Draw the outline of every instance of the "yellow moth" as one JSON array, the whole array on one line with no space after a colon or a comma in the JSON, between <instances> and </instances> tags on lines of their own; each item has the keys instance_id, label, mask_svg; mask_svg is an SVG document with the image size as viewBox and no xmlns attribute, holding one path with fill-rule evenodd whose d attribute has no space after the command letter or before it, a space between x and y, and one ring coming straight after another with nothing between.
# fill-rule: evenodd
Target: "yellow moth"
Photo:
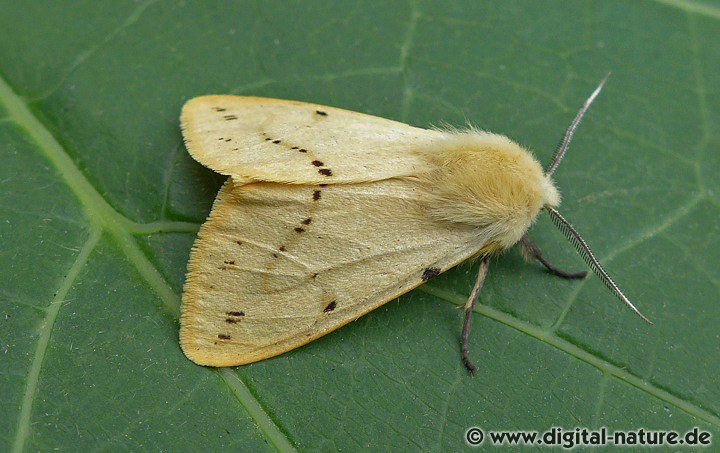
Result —
<instances>
[{"instance_id":1,"label":"yellow moth","mask_svg":"<svg viewBox=\"0 0 720 453\"><path fill-rule=\"evenodd\" d=\"M219 193L192 249L182 302L180 342L185 355L200 365L231 366L258 361L294 349L334 330L472 257L480 259L477 281L466 304L461 346L463 362L471 372L475 370L468 353L468 337L472 310L480 292L492 256L518 243L527 258L539 259L553 274L567 278L583 278L587 272L569 274L549 264L526 234L541 210L546 210L591 267L620 300L645 319L629 301L597 261L584 241L557 210L561 198L551 178L567 149L577 124L604 84L605 78L576 115L546 171L529 152L504 136L476 130L427 130L364 114L307 103L256 97L215 95L193 98L182 107L181 125L188 151L199 163L229 177Z\"/></svg>"}]
</instances>

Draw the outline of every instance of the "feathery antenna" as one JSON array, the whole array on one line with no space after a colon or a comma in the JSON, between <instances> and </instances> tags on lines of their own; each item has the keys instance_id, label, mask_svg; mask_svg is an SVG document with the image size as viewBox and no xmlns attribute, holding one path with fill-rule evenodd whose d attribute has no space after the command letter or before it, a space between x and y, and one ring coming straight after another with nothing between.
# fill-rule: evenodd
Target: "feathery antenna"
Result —
<instances>
[{"instance_id":1,"label":"feathery antenna","mask_svg":"<svg viewBox=\"0 0 720 453\"><path fill-rule=\"evenodd\" d=\"M602 80L594 91L586 101L578 112L575 117L566 130L564 135L554 155L550 164L546 170L546 176L551 176L559 165L568 149L574 133L579 124L592 103L598 95L611 74L609 72Z\"/></svg>"},{"instance_id":2,"label":"feathery antenna","mask_svg":"<svg viewBox=\"0 0 720 453\"><path fill-rule=\"evenodd\" d=\"M550 214L553 221L575 247L578 252L590 267L599 277L604 284L629 308L645 321L653 326L653 323L638 310L628 299L613 280L602 267L585 241L568 221L555 209L549 206L544 207Z\"/></svg>"}]
</instances>

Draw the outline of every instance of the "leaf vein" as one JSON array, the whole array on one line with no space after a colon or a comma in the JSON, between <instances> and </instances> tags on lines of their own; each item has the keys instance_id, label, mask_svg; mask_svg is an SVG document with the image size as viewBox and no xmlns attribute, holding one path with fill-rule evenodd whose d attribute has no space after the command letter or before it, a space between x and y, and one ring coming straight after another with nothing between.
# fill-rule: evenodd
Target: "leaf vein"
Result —
<instances>
[{"instance_id":1,"label":"leaf vein","mask_svg":"<svg viewBox=\"0 0 720 453\"><path fill-rule=\"evenodd\" d=\"M260 404L258 398L253 395L245 383L238 375L227 368L222 368L215 371L217 374L229 388L240 403L255 422L266 437L275 447L279 452L294 452L296 450L285 433L283 433L269 415Z\"/></svg>"},{"instance_id":2,"label":"leaf vein","mask_svg":"<svg viewBox=\"0 0 720 453\"><path fill-rule=\"evenodd\" d=\"M101 229L93 228L67 274L60 283L58 290L46 311L46 314L40 326L40 334L27 378L26 386L18 419L18 424L12 450L18 453L24 450L25 443L30 432L31 416L39 384L40 376L53 329L64 300L83 267L97 244L101 236Z\"/></svg>"},{"instance_id":3,"label":"leaf vein","mask_svg":"<svg viewBox=\"0 0 720 453\"><path fill-rule=\"evenodd\" d=\"M63 74L59 76L59 81L55 85L45 92L31 100L34 102L42 100L50 96L61 87L76 70L86 61L118 35L121 31L129 27L133 24L137 22L147 8L159 0L148 0L141 4L117 27L107 35L98 43L92 46L78 55L69 67Z\"/></svg>"},{"instance_id":4,"label":"leaf vein","mask_svg":"<svg viewBox=\"0 0 720 453\"><path fill-rule=\"evenodd\" d=\"M665 390L654 384L646 381L638 376L593 354L547 330L524 321L486 305L478 303L475 308L475 312L497 322L501 323L557 349L610 375L658 399L674 406L687 413L716 427L720 427L720 417L715 414ZM427 284L418 289L422 291L444 300L455 305L464 305L467 296L460 296Z\"/></svg>"}]
</instances>

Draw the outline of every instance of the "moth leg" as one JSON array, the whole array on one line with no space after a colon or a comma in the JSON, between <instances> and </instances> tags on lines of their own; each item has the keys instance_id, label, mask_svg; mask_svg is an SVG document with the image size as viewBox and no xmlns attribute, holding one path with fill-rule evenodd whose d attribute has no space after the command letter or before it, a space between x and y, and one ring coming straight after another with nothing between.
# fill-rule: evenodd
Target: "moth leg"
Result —
<instances>
[{"instance_id":1,"label":"moth leg","mask_svg":"<svg viewBox=\"0 0 720 453\"><path fill-rule=\"evenodd\" d=\"M489 266L489 257L482 257L478 270L478 273L476 281L469 297L464 306L465 310L465 314L464 319L461 337L461 345L462 359L463 363L470 373L473 374L477 371L477 367L473 364L469 358L469 334L473 310L487 275Z\"/></svg>"},{"instance_id":2,"label":"moth leg","mask_svg":"<svg viewBox=\"0 0 720 453\"><path fill-rule=\"evenodd\" d=\"M529 262L533 259L540 261L551 273L562 278L569 279L580 279L585 277L588 273L587 271L583 271L572 273L564 271L558 268L545 259L537 245L526 235L524 235L519 242L523 256Z\"/></svg>"}]
</instances>

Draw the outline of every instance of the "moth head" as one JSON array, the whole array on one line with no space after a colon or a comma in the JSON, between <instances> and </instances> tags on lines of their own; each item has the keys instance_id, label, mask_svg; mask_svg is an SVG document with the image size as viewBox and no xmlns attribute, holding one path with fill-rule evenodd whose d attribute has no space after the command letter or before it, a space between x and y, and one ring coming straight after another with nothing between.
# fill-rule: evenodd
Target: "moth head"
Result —
<instances>
[{"instance_id":1,"label":"moth head","mask_svg":"<svg viewBox=\"0 0 720 453\"><path fill-rule=\"evenodd\" d=\"M550 207L556 208L559 206L561 199L560 192L556 187L551 177L546 175L543 179L541 185L544 199L543 203L543 207L549 206Z\"/></svg>"}]
</instances>

